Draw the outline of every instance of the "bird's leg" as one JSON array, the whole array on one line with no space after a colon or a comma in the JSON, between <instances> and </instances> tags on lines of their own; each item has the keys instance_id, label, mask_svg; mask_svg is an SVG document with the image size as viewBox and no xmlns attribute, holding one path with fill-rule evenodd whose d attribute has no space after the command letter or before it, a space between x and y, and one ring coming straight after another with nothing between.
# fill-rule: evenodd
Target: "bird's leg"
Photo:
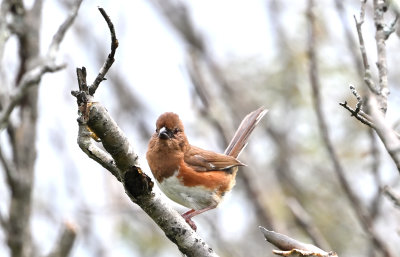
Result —
<instances>
[{"instance_id":1,"label":"bird's leg","mask_svg":"<svg viewBox=\"0 0 400 257\"><path fill-rule=\"evenodd\" d=\"M196 211L193 209L191 210L190 210L182 214L182 216L185 220L187 224L188 223L193 230L196 231L197 229L197 227L195 223L191 220L191 216L188 216L191 214Z\"/></svg>"},{"instance_id":2,"label":"bird's leg","mask_svg":"<svg viewBox=\"0 0 400 257\"><path fill-rule=\"evenodd\" d=\"M182 214L182 216L185 220L191 227L194 231L198 230L196 224L190 219L193 217L197 215L207 211L215 208L217 206L211 205L213 206L209 206L202 209L196 210L192 209Z\"/></svg>"}]
</instances>

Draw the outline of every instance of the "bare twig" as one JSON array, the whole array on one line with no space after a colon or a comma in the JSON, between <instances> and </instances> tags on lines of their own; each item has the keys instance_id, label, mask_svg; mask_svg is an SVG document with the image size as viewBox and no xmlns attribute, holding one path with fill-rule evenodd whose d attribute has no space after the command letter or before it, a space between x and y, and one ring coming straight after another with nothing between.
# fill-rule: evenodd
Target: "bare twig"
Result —
<instances>
[{"instance_id":1,"label":"bare twig","mask_svg":"<svg viewBox=\"0 0 400 257\"><path fill-rule=\"evenodd\" d=\"M334 170L346 195L351 204L351 206L355 212L366 233L368 233L372 241L376 246L379 249L387 256L393 256L389 251L385 245L379 238L374 231L372 226L370 217L364 213L365 211L360 201L352 189L347 179L342 165L339 161L337 154L330 138L328 129L322 109L322 105L321 96L319 91L320 85L318 68L317 64L316 47L316 39L315 16L313 12L314 4L314 0L309 0L308 3L307 13L310 26L308 46L308 51L310 63L309 68L309 73L315 108L322 137L330 158L334 167Z\"/></svg>"},{"instance_id":2,"label":"bare twig","mask_svg":"<svg viewBox=\"0 0 400 257\"><path fill-rule=\"evenodd\" d=\"M340 105L350 112L352 117L353 116L356 117L359 121L368 126L372 128L374 128L374 125L370 119L365 117L369 117L369 115L361 111L356 112L356 110L351 108L348 104L346 100L344 103L339 103L339 105Z\"/></svg>"},{"instance_id":3,"label":"bare twig","mask_svg":"<svg viewBox=\"0 0 400 257\"><path fill-rule=\"evenodd\" d=\"M379 90L376 86L372 80L371 75L370 65L369 64L363 37L362 31L361 29L364 22L365 14L365 10L366 0L361 1L361 7L359 21L354 14L354 18L357 30L359 41L359 45L361 53L364 69L364 81L370 90L372 92L375 94L379 94Z\"/></svg>"},{"instance_id":4,"label":"bare twig","mask_svg":"<svg viewBox=\"0 0 400 257\"><path fill-rule=\"evenodd\" d=\"M70 28L74 21L78 13L78 11L83 0L76 0L71 10L69 15L65 20L59 27L57 31L54 35L48 49L47 53L47 57L51 59L55 58L58 51L61 43L68 29Z\"/></svg>"},{"instance_id":5,"label":"bare twig","mask_svg":"<svg viewBox=\"0 0 400 257\"><path fill-rule=\"evenodd\" d=\"M357 101L355 112L356 113L357 113L362 109L362 105L363 105L361 96L359 95L354 86L350 84L349 87L353 95L356 97Z\"/></svg>"},{"instance_id":6,"label":"bare twig","mask_svg":"<svg viewBox=\"0 0 400 257\"><path fill-rule=\"evenodd\" d=\"M114 58L115 53L118 46L118 41L116 37L114 26L109 17L104 10L104 9L99 7L98 9L104 18L107 23L108 27L110 31L111 39L111 51L102 67L101 68L98 75L97 76L93 83L89 88L89 93L90 95L94 95L100 83L104 80L105 80L105 76L109 69L112 65L115 59Z\"/></svg>"},{"instance_id":7,"label":"bare twig","mask_svg":"<svg viewBox=\"0 0 400 257\"><path fill-rule=\"evenodd\" d=\"M352 93L356 98L357 99L357 103L354 110L351 108L346 101L343 103L339 103L339 104L350 112L352 116L356 117L359 121L372 128L374 127L374 125L372 121L372 118L362 110L363 104L361 96L358 93L356 89L353 85L350 84L349 87Z\"/></svg>"}]
</instances>

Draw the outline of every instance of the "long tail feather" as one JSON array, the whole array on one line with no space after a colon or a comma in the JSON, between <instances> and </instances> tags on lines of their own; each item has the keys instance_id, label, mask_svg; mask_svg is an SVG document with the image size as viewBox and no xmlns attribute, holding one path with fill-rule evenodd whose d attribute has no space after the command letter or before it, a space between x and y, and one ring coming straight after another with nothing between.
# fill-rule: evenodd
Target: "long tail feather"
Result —
<instances>
[{"instance_id":1,"label":"long tail feather","mask_svg":"<svg viewBox=\"0 0 400 257\"><path fill-rule=\"evenodd\" d=\"M263 107L260 108L248 114L242 121L235 133L230 143L226 149L224 153L227 155L237 158L246 145L250 135L256 126L260 121L264 115L269 111Z\"/></svg>"}]
</instances>

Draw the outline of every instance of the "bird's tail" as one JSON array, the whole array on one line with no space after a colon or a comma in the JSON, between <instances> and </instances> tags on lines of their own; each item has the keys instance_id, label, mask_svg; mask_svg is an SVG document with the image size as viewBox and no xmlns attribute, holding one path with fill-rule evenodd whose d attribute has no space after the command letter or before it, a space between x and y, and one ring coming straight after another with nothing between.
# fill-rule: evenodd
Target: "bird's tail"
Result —
<instances>
[{"instance_id":1,"label":"bird's tail","mask_svg":"<svg viewBox=\"0 0 400 257\"><path fill-rule=\"evenodd\" d=\"M264 115L269 111L263 107L261 107L256 110L248 114L242 121L235 133L230 143L226 149L224 154L237 158L241 152L247 144L248 139L250 135L256 126L260 121Z\"/></svg>"}]
</instances>

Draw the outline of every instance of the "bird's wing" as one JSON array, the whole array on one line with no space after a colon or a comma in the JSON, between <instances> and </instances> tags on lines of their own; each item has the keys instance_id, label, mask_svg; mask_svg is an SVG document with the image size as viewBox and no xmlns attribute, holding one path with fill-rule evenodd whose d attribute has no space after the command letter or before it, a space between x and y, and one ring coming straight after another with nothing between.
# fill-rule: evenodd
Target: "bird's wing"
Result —
<instances>
[{"instance_id":1,"label":"bird's wing","mask_svg":"<svg viewBox=\"0 0 400 257\"><path fill-rule=\"evenodd\" d=\"M203 171L228 170L233 167L238 166L244 166L244 164L239 161L234 157L205 150L194 146L190 146L190 149L185 153L184 158L185 163L197 171Z\"/></svg>"}]
</instances>

